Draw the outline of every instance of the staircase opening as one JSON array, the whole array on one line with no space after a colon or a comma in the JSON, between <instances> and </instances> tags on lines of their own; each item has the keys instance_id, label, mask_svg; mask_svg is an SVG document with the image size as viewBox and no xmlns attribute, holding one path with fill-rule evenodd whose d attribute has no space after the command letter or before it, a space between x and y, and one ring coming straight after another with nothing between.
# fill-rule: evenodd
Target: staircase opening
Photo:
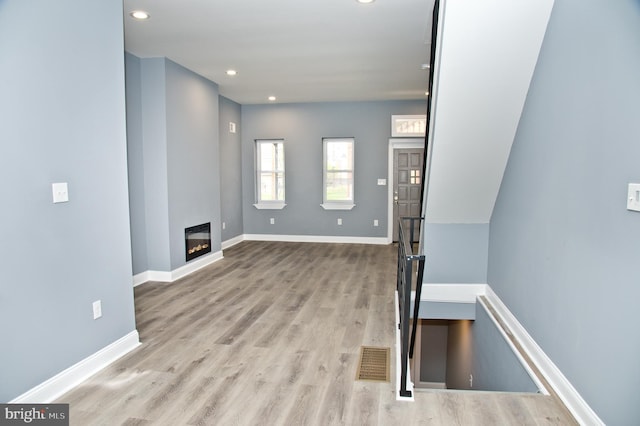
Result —
<instances>
[{"instance_id":1,"label":"staircase opening","mask_svg":"<svg viewBox=\"0 0 640 426\"><path fill-rule=\"evenodd\" d=\"M500 332L490 315L482 304L476 303L476 320L465 320L421 319L418 324L415 347L411 370L415 390L424 389L442 389L532 393L537 393L541 391L532 374L526 367Z\"/></svg>"}]
</instances>

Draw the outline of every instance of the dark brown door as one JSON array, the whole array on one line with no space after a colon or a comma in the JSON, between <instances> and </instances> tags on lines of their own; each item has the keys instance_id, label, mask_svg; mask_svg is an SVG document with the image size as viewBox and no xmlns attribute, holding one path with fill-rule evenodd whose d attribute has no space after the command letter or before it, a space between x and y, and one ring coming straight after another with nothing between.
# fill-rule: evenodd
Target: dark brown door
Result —
<instances>
[{"instance_id":1,"label":"dark brown door","mask_svg":"<svg viewBox=\"0 0 640 426\"><path fill-rule=\"evenodd\" d=\"M394 200L393 201L393 241L398 241L398 218L407 216L416 217L421 217L421 190L423 167L424 150L420 148L412 149L394 149L394 155L393 172L394 176L393 187Z\"/></svg>"}]
</instances>

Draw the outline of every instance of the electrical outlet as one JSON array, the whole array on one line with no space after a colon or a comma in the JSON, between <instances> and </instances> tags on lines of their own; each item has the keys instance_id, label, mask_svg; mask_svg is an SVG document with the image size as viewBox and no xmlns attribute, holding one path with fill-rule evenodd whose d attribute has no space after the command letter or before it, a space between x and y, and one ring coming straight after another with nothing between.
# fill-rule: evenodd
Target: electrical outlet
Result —
<instances>
[{"instance_id":1,"label":"electrical outlet","mask_svg":"<svg viewBox=\"0 0 640 426\"><path fill-rule=\"evenodd\" d=\"M342 220L343 219L339 218L337 220L337 225L341 226L342 224Z\"/></svg>"},{"instance_id":2,"label":"electrical outlet","mask_svg":"<svg viewBox=\"0 0 640 426\"><path fill-rule=\"evenodd\" d=\"M53 203L61 203L69 201L68 189L68 185L65 181L60 183L53 183L52 186L53 199Z\"/></svg>"},{"instance_id":3,"label":"electrical outlet","mask_svg":"<svg viewBox=\"0 0 640 426\"><path fill-rule=\"evenodd\" d=\"M270 218L270 224L273 224L271 225L275 224L275 219L274 218Z\"/></svg>"},{"instance_id":4,"label":"electrical outlet","mask_svg":"<svg viewBox=\"0 0 640 426\"><path fill-rule=\"evenodd\" d=\"M93 302L93 318L94 320L100 318L102 315L101 304L101 300L96 300L98 301Z\"/></svg>"},{"instance_id":5,"label":"electrical outlet","mask_svg":"<svg viewBox=\"0 0 640 426\"><path fill-rule=\"evenodd\" d=\"M374 219L373 224L374 228L375 227L379 226L379 221L376 219Z\"/></svg>"},{"instance_id":6,"label":"electrical outlet","mask_svg":"<svg viewBox=\"0 0 640 426\"><path fill-rule=\"evenodd\" d=\"M226 228L226 223L224 222L222 222L222 229L225 230Z\"/></svg>"},{"instance_id":7,"label":"electrical outlet","mask_svg":"<svg viewBox=\"0 0 640 426\"><path fill-rule=\"evenodd\" d=\"M473 386L473 376L471 373L469 376L469 385L471 389Z\"/></svg>"}]
</instances>

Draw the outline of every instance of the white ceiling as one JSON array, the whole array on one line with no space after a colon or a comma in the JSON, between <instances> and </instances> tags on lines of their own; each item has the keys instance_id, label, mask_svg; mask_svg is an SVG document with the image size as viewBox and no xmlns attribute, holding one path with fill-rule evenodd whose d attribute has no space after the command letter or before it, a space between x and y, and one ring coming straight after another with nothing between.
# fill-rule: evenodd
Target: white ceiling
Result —
<instances>
[{"instance_id":1,"label":"white ceiling","mask_svg":"<svg viewBox=\"0 0 640 426\"><path fill-rule=\"evenodd\" d=\"M378 0L365 6L353 0L124 0L125 46L127 51L139 57L166 57L219 84L220 94L242 104L267 103L268 95L276 95L278 103L295 102L386 100L424 99L428 81L428 70L421 69L421 65L428 62L430 48L431 16L434 0ZM152 17L146 21L134 21L128 13L137 9L147 10ZM237 76L229 77L224 72L231 68L239 71Z\"/></svg>"}]
</instances>

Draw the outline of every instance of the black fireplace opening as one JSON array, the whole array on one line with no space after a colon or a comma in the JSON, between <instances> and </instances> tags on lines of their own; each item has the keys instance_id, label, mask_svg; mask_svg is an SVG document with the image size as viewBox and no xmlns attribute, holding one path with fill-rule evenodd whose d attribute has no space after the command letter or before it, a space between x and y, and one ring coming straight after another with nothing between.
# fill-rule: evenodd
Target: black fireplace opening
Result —
<instances>
[{"instance_id":1,"label":"black fireplace opening","mask_svg":"<svg viewBox=\"0 0 640 426\"><path fill-rule=\"evenodd\" d=\"M186 262L205 254L211 252L211 231L210 222L203 224L194 226L185 229L185 242Z\"/></svg>"}]
</instances>

